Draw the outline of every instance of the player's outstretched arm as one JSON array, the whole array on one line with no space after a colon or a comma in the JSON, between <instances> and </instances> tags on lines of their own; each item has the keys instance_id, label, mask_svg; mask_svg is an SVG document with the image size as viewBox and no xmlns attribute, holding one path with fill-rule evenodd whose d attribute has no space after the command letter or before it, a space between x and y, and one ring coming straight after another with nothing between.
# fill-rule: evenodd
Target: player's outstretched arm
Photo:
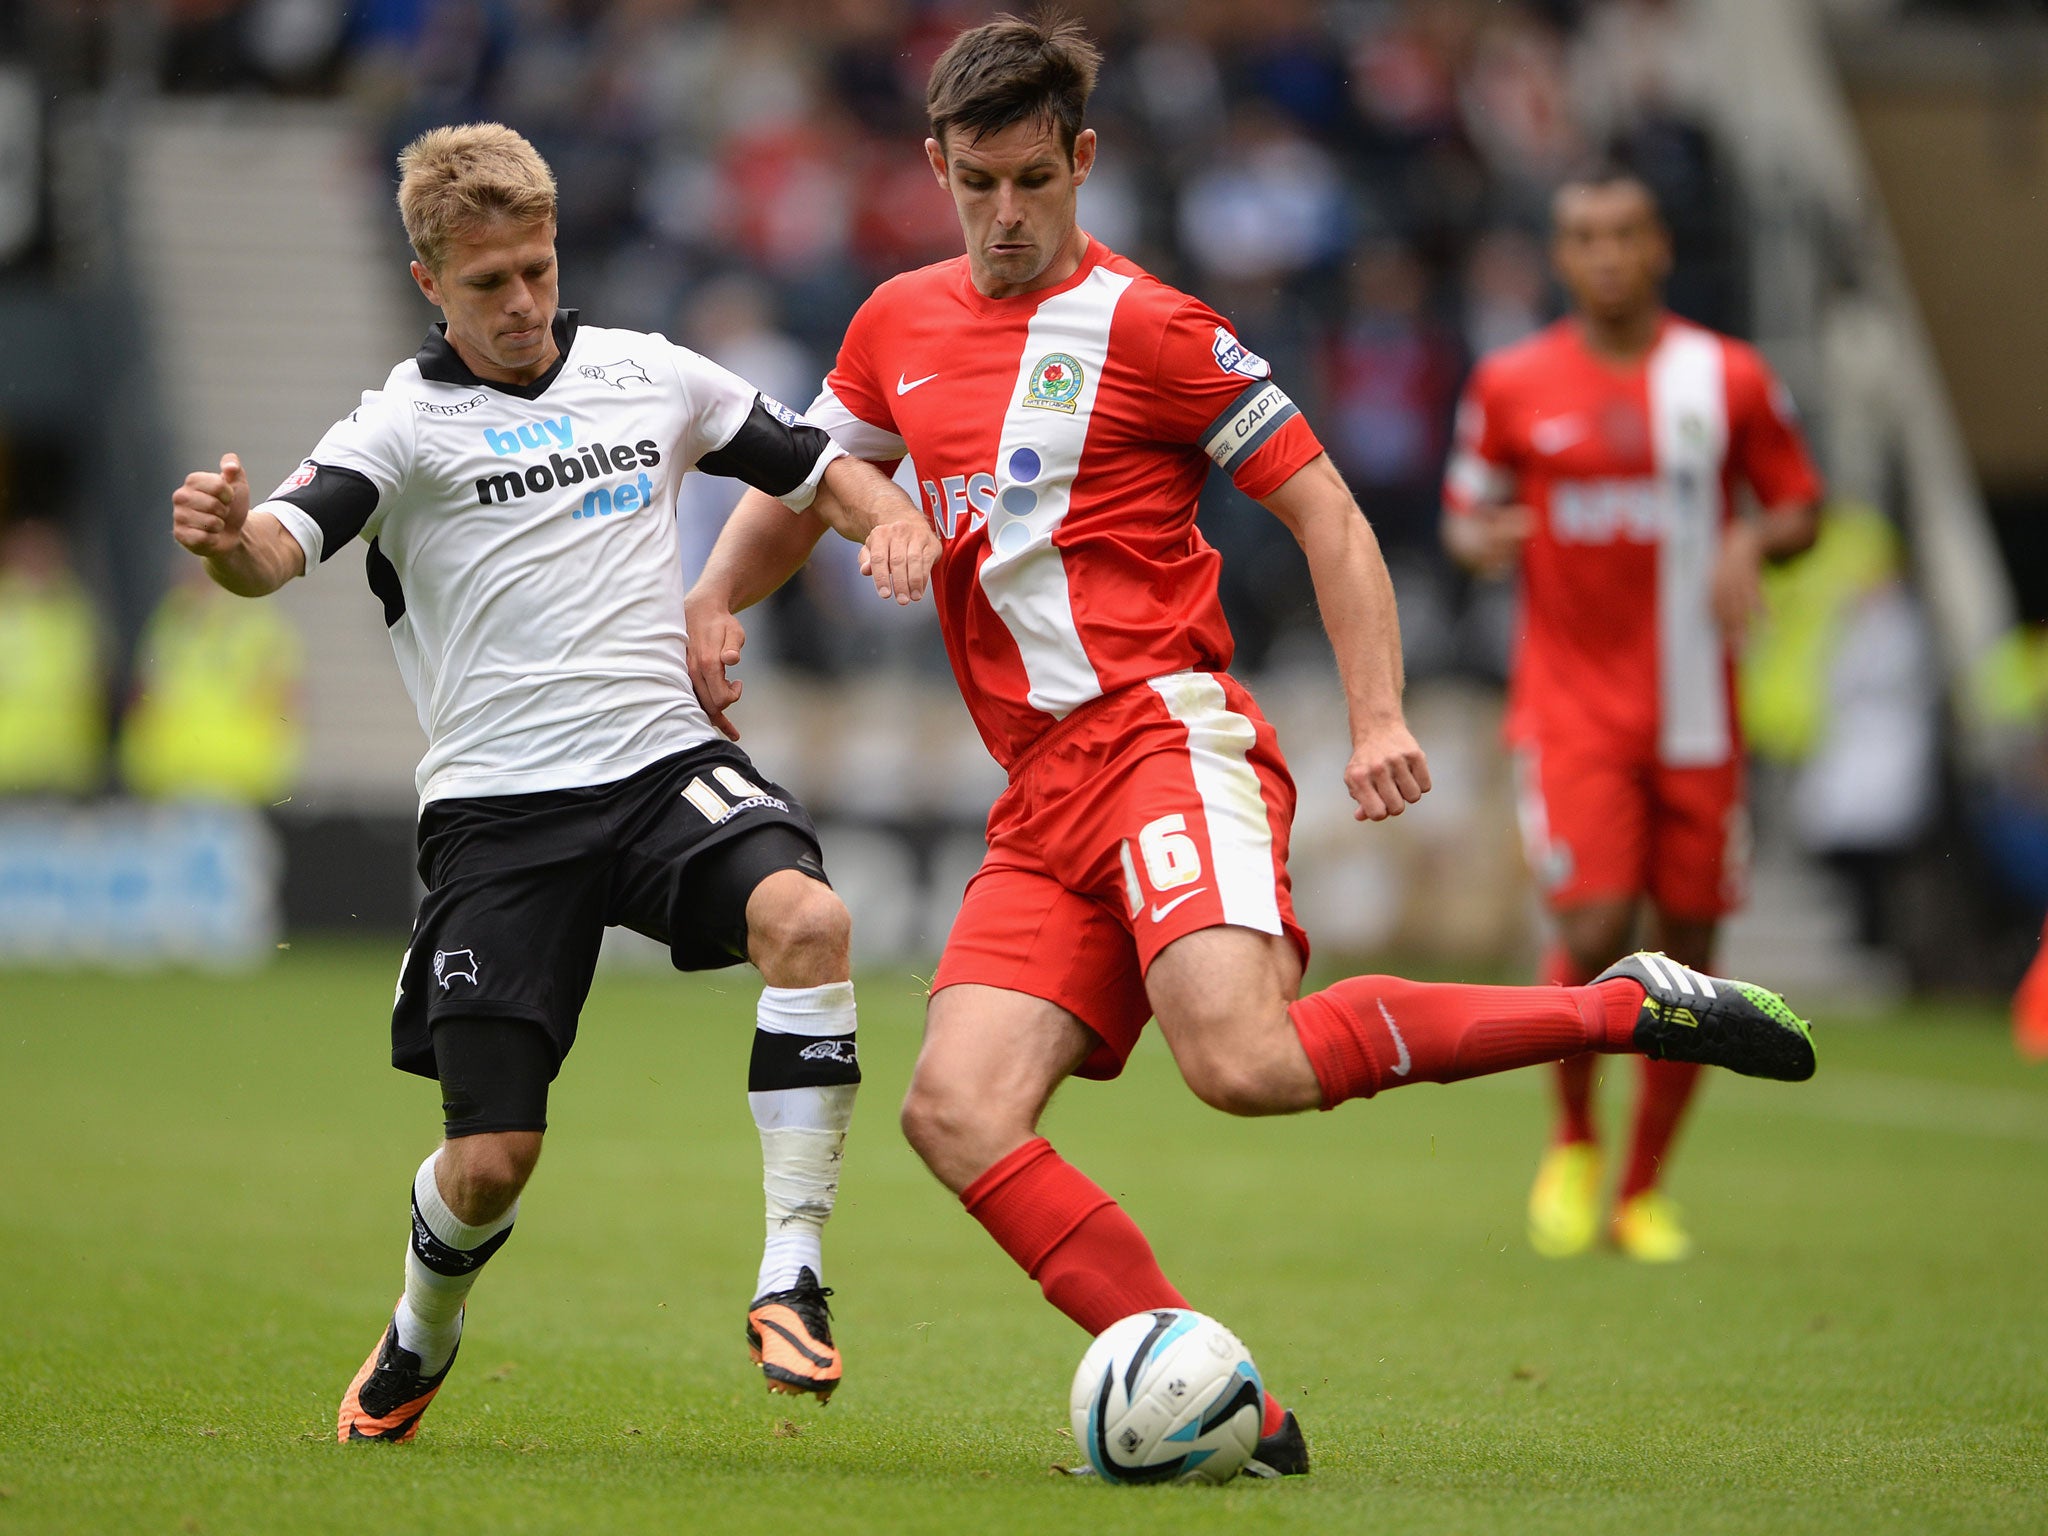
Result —
<instances>
[{"instance_id":1,"label":"player's outstretched arm","mask_svg":"<svg viewBox=\"0 0 2048 1536\"><path fill-rule=\"evenodd\" d=\"M173 536L181 546L205 560L215 582L236 595L256 597L274 592L305 571L305 551L276 518L264 513L251 516L248 480L237 455L223 454L218 471L193 471L173 494Z\"/></svg>"},{"instance_id":2,"label":"player's outstretched arm","mask_svg":"<svg viewBox=\"0 0 2048 1536\"><path fill-rule=\"evenodd\" d=\"M830 526L850 540L862 545L860 570L874 581L878 595L904 605L921 597L942 548L938 537L918 509L895 484L868 463L850 456L834 459L824 473L814 505Z\"/></svg>"},{"instance_id":3,"label":"player's outstretched arm","mask_svg":"<svg viewBox=\"0 0 2048 1536\"><path fill-rule=\"evenodd\" d=\"M1348 708L1354 749L1345 774L1346 786L1357 805L1356 819L1377 821L1400 814L1431 788L1425 755L1406 725L1402 707L1403 671L1394 590L1375 535L1328 456L1323 454L1292 476L1261 502L1289 528L1305 552L1325 628L1334 649Z\"/></svg>"},{"instance_id":4,"label":"player's outstretched arm","mask_svg":"<svg viewBox=\"0 0 2048 1536\"><path fill-rule=\"evenodd\" d=\"M781 501L758 490L748 489L732 513L685 602L687 662L696 694L712 725L734 741L740 733L724 712L741 697L742 683L727 674L739 661L746 633L736 614L771 594L800 569L827 528L814 500L811 509L794 514Z\"/></svg>"}]
</instances>

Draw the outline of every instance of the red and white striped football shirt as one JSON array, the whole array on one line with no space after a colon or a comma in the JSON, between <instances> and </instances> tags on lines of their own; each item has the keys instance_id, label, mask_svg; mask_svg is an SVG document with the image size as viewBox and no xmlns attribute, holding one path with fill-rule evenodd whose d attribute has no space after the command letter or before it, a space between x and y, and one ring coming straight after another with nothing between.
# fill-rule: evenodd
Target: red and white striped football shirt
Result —
<instances>
[{"instance_id":1,"label":"red and white striped football shirt","mask_svg":"<svg viewBox=\"0 0 2048 1536\"><path fill-rule=\"evenodd\" d=\"M930 518L945 542L933 589L950 659L964 698L990 751L1007 769L1046 728L1101 694L1177 672L1224 670L1234 649L1217 594L1220 559L1195 528L1196 500L1212 460L1251 497L1267 496L1323 451L1293 403L1217 314L1091 239L1077 271L1061 284L1012 298L988 299L974 288L965 256L890 279L861 306L810 417L855 455L884 464L911 457Z\"/></svg>"},{"instance_id":2,"label":"red and white striped football shirt","mask_svg":"<svg viewBox=\"0 0 2048 1536\"><path fill-rule=\"evenodd\" d=\"M1451 513L1516 501L1535 512L1536 529L1523 551L1521 627L1510 684L1509 734L1520 742L1558 734L1626 757L1678 767L1724 764L1741 746L1733 704L1733 663L1711 610L1711 581L1736 479L1746 480L1766 507L1813 503L1822 491L1783 389L1753 347L1670 316L1645 358L1631 367L1608 362L1587 349L1576 323L1568 319L1481 361L1466 390L1444 492Z\"/></svg>"}]
</instances>

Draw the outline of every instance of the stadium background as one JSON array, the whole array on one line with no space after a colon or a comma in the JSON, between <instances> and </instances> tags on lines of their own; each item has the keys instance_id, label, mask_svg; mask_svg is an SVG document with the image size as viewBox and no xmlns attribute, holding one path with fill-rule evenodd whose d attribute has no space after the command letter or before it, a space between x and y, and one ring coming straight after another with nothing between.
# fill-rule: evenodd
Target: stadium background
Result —
<instances>
[{"instance_id":1,"label":"stadium background","mask_svg":"<svg viewBox=\"0 0 2048 1536\"><path fill-rule=\"evenodd\" d=\"M1543 1073L1404 1090L1342 1114L1246 1122L1187 1095L1155 1034L1118 1082L1063 1090L1047 1133L1142 1222L1176 1282L1240 1333L1310 1432L1315 1476L1218 1491L1108 1490L1065 1477L1064 1389L1083 1341L936 1186L889 1120L918 1043L923 982L995 783L941 667L928 615L888 611L825 564L753 626L747 743L816 805L860 931L864 1097L827 1250L849 1380L827 1413L765 1397L738 1338L760 1239L761 1165L743 1093L755 987L744 973L678 977L623 945L598 985L518 1232L480 1288L462 1363L412 1447L336 1447L334 1402L397 1278L405 1184L436 1128L435 1086L388 1070L384 1017L409 908L414 724L355 551L268 603L213 600L166 533L170 487L232 446L266 489L424 330L390 198L394 147L428 121L499 115L530 133L562 173L564 299L613 324L658 326L800 402L870 281L955 239L915 153L923 66L980 3L498 0L0 0L0 1090L0 1530L44 1533L996 1531L1186 1531L2038 1533L2047 1504L2048 1077L2014 1059L2003 1004L2046 908L2048 324L2036 253L2048 248L2048 5L1837 0L1226 0L1076 5L1108 45L1088 225L1229 312L1307 405L1390 546L1435 794L1390 828L1351 824L1338 785L1342 725L1299 559L1271 521L1218 487L1203 524L1230 559L1232 621L1305 790L1297 864L1320 959L1382 952L1430 974L1528 976L1535 930L1496 733L1505 600L1452 578L1429 528L1449 403L1472 354L1550 315L1539 230L1549 178L1615 138L1665 194L1681 243L1678 306L1759 340L1795 391L1835 487L1834 542L1782 598L1750 687L1761 782L1757 896L1727 955L1816 1014L1824 1070L1798 1087L1717 1076L1674 1173L1700 1248L1680 1267L1540 1259L1518 1237L1551 1106ZM705 481L684 511L701 550L725 497Z\"/></svg>"},{"instance_id":2,"label":"stadium background","mask_svg":"<svg viewBox=\"0 0 2048 1536\"><path fill-rule=\"evenodd\" d=\"M1303 563L1282 527L1215 477L1201 519L1222 551L1241 669L1280 724L1304 795L1295 874L1322 949L1518 967L1536 939L1496 720L1511 613L1507 592L1457 577L1435 542L1436 490L1455 393L1473 358L1555 314L1541 238L1549 186L1587 153L1614 150L1658 187L1679 243L1674 308L1761 342L1799 399L1834 491L1831 546L1779 584L1779 605L1748 660L1758 775L1755 902L1730 933L1726 965L1835 994L2010 987L2048 904L2048 566L2040 529L2048 501L2048 308L2033 277L2048 173L2048 21L2039 5L1731 0L1392 0L1078 4L1110 58L1092 113L1105 147L1081 209L1091 231L1221 308L1302 401L1381 534L1399 586L1414 719L1439 787L1398 825L1358 830L1341 793L1342 721ZM0 635L0 954L18 962L259 964L292 935L400 932L413 903L411 770L420 738L352 552L270 606L210 597L167 539L166 494L182 472L236 448L261 487L275 482L425 328L389 195L395 148L430 123L499 117L530 135L559 174L564 301L607 323L664 330L798 405L811 396L848 314L880 277L957 251L957 230L919 155L922 77L949 35L991 8L958 0L792 3L554 0L22 0L0 18ZM864 601L843 548L823 559L752 622L746 745L817 810L866 962L932 955L980 849L979 818L999 783L950 690L930 616ZM732 494L702 478L685 492L686 543L701 557Z\"/></svg>"}]
</instances>

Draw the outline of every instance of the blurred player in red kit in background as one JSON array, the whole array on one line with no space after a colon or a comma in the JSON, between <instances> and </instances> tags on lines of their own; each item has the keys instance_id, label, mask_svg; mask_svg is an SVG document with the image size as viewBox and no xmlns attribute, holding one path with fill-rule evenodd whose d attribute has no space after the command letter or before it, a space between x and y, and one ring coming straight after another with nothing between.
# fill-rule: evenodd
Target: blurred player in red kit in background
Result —
<instances>
[{"instance_id":1,"label":"blurred player in red kit in background","mask_svg":"<svg viewBox=\"0 0 2048 1536\"><path fill-rule=\"evenodd\" d=\"M1661 302L1672 250L1651 189L1626 171L1602 170L1564 184L1553 202L1553 262L1575 312L1537 335L1482 359L1465 391L1445 491L1445 545L1471 571L1497 577L1520 565L1523 609L1507 709L1527 856L1557 924L1545 979L1580 986L1633 947L1646 906L1652 945L1689 966L1710 966L1718 922L1743 900L1748 831L1732 658L1758 600L1761 563L1794 555L1814 542L1821 488L1782 386L1752 347L1672 316ZM1646 1060L1630 1154L1618 1187L1609 1235L1628 1254L1648 1261L1680 1260L1692 1246L1658 1180L1700 1070L1696 1063ZM1557 1063L1562 1121L1530 1195L1530 1242L1551 1257L1583 1252L1597 1236L1601 1164L1592 1112L1595 1060L1578 1054ZM1736 508L1736 482L1748 484L1762 510L1745 516Z\"/></svg>"},{"instance_id":2,"label":"blurred player in red kit in background","mask_svg":"<svg viewBox=\"0 0 2048 1536\"><path fill-rule=\"evenodd\" d=\"M1411 1082L1446 1082L1588 1050L1701 1053L1767 1076L1806 1077L1814 1061L1804 1026L1770 993L1628 962L1580 989L1424 985L1388 976L1355 977L1301 997L1307 939L1293 915L1285 858L1296 793L1271 726L1227 668L1233 648L1217 597L1219 558L1195 529L1196 498L1213 461L1279 518L1302 544L1338 662L1354 748L1343 779L1361 820L1397 815L1430 787L1423 753L1405 724L1394 594L1374 535L1295 403L1216 311L1158 281L1077 227L1075 194L1095 162L1095 133L1080 126L1098 55L1074 22L1002 18L961 35L933 69L926 156L958 212L968 253L885 282L856 314L810 419L858 457L892 466L910 456L943 547L932 585L951 665L984 740L1010 777L989 818L987 859L969 885L933 982L925 1038L903 1110L904 1131L927 1165L1060 1310L1092 1334L1131 1313L1185 1304L1129 1215L1035 1132L1046 1103L1068 1076L1114 1077L1154 1016L1185 1080L1211 1106L1245 1116L1325 1108ZM743 635L736 615L799 568L824 526L767 498L742 498L687 603L692 674L724 724ZM1253 1472L1305 1473L1308 1453L1294 1417L1268 1395ZM1683 975L1701 1027L1670 1027Z\"/></svg>"}]
</instances>

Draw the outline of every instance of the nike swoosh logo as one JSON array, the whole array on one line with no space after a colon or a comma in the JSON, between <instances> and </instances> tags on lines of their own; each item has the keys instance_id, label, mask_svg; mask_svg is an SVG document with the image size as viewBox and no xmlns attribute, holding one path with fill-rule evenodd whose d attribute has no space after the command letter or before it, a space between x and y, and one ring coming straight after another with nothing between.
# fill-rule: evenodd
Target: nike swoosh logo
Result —
<instances>
[{"instance_id":1,"label":"nike swoosh logo","mask_svg":"<svg viewBox=\"0 0 2048 1536\"><path fill-rule=\"evenodd\" d=\"M1394 1018L1383 999L1377 999L1379 1009L1398 1051L1398 1058L1392 1070L1396 1076L1407 1076L1411 1068L1412 1060L1404 1038L1395 1022Z\"/></svg>"},{"instance_id":2,"label":"nike swoosh logo","mask_svg":"<svg viewBox=\"0 0 2048 1536\"><path fill-rule=\"evenodd\" d=\"M899 377L896 387L896 393L900 396L904 395L938 377L937 373L930 374L914 381L906 381L903 375L899 373Z\"/></svg>"},{"instance_id":3,"label":"nike swoosh logo","mask_svg":"<svg viewBox=\"0 0 2048 1536\"><path fill-rule=\"evenodd\" d=\"M1155 924L1161 921L1182 904L1205 892L1207 887L1199 887L1195 890L1188 892L1170 902L1163 904L1155 904L1151 909L1151 919Z\"/></svg>"},{"instance_id":4,"label":"nike swoosh logo","mask_svg":"<svg viewBox=\"0 0 2048 1536\"><path fill-rule=\"evenodd\" d=\"M1542 454L1553 455L1576 443L1587 435L1587 426L1583 419L1573 416L1549 418L1533 425L1530 431L1531 442Z\"/></svg>"}]
</instances>

